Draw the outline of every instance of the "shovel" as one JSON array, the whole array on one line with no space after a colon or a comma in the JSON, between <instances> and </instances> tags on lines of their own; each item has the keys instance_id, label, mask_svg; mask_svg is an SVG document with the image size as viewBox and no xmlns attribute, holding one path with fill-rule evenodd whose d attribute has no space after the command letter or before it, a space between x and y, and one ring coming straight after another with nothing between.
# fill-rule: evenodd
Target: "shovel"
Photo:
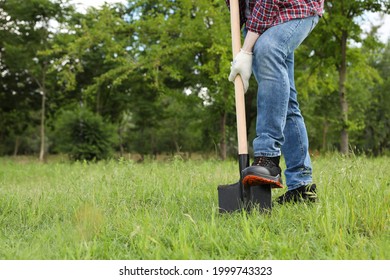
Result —
<instances>
[{"instance_id":1,"label":"shovel","mask_svg":"<svg viewBox=\"0 0 390 280\"><path fill-rule=\"evenodd\" d=\"M230 213L242 209L249 210L254 207L258 207L260 211L271 210L271 185L249 186L244 186L242 183L242 171L249 166L249 159L247 139L245 106L244 87L240 76L238 74L234 81L235 91L236 117L237 126L238 148L238 157L240 177L237 183L226 185L218 185L218 191L219 213ZM230 4L231 26L232 40L233 58L237 55L241 47L240 17L239 14L239 0L231 0Z\"/></svg>"}]
</instances>

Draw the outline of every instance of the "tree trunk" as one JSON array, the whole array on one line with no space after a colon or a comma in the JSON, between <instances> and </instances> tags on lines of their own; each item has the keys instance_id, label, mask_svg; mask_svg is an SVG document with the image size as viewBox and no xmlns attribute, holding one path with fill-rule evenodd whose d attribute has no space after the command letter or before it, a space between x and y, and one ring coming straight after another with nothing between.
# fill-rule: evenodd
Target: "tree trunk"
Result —
<instances>
[{"instance_id":1,"label":"tree trunk","mask_svg":"<svg viewBox=\"0 0 390 280\"><path fill-rule=\"evenodd\" d=\"M226 111L224 111L221 116L220 123L221 140L220 141L220 156L222 160L225 160L227 157L227 153L226 134L226 123L227 115Z\"/></svg>"},{"instance_id":2,"label":"tree trunk","mask_svg":"<svg viewBox=\"0 0 390 280\"><path fill-rule=\"evenodd\" d=\"M41 89L42 93L41 114L40 134L41 141L40 146L40 153L39 160L43 162L45 157L45 113L46 95L46 89L44 88Z\"/></svg>"},{"instance_id":3,"label":"tree trunk","mask_svg":"<svg viewBox=\"0 0 390 280\"><path fill-rule=\"evenodd\" d=\"M16 136L14 148L13 156L17 156L18 154L18 152L20 144L20 137L18 136Z\"/></svg>"},{"instance_id":4,"label":"tree trunk","mask_svg":"<svg viewBox=\"0 0 390 280\"><path fill-rule=\"evenodd\" d=\"M326 151L327 149L327 135L329 127L329 123L327 119L325 118L323 122L323 126L322 139L322 151Z\"/></svg>"},{"instance_id":5,"label":"tree trunk","mask_svg":"<svg viewBox=\"0 0 390 280\"><path fill-rule=\"evenodd\" d=\"M342 125L341 132L340 153L347 155L349 151L349 146L348 123L348 104L347 100L345 84L347 76L347 70L346 59L347 41L348 35L347 31L343 31L341 39L341 64L339 68L339 96L341 112L341 121Z\"/></svg>"},{"instance_id":6,"label":"tree trunk","mask_svg":"<svg viewBox=\"0 0 390 280\"><path fill-rule=\"evenodd\" d=\"M123 157L124 153L123 137L123 132L122 125L121 123L118 129L119 142L120 156Z\"/></svg>"}]
</instances>

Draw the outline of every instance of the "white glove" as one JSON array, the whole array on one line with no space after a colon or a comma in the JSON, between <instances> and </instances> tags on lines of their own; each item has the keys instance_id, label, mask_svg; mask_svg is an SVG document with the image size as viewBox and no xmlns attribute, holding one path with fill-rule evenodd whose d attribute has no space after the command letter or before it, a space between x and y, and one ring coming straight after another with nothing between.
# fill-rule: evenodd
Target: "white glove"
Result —
<instances>
[{"instance_id":1,"label":"white glove","mask_svg":"<svg viewBox=\"0 0 390 280\"><path fill-rule=\"evenodd\" d=\"M253 57L252 53L244 51L241 49L240 51L234 59L232 63L231 70L231 72L229 76L229 81L234 82L235 79L238 74L240 75L243 82L244 88L244 92L246 93L249 87L249 80L251 76L252 72L252 61Z\"/></svg>"}]
</instances>

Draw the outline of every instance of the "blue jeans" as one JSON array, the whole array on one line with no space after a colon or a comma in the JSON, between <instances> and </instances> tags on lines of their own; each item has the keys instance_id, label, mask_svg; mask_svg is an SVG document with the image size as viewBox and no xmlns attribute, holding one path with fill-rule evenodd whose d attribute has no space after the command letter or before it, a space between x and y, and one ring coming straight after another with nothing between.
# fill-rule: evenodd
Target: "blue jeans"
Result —
<instances>
[{"instance_id":1,"label":"blue jeans","mask_svg":"<svg viewBox=\"0 0 390 280\"><path fill-rule=\"evenodd\" d=\"M292 20L270 28L258 38L253 50L253 72L258 84L257 103L256 137L253 142L254 156L276 157L283 154L286 164L285 174L288 190L292 190L308 184L312 183L312 166L308 150L309 146L306 128L297 99L297 93L294 81L294 51L309 34L318 22L319 16L308 17L308 18Z\"/></svg>"}]
</instances>

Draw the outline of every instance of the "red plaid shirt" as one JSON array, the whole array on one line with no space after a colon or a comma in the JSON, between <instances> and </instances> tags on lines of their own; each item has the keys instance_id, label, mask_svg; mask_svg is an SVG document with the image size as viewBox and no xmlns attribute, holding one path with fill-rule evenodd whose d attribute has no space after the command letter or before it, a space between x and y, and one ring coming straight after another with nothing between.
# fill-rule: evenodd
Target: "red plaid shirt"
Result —
<instances>
[{"instance_id":1,"label":"red plaid shirt","mask_svg":"<svg viewBox=\"0 0 390 280\"><path fill-rule=\"evenodd\" d=\"M268 28L293 19L303 18L315 15L321 16L323 12L324 0L249 0L249 9L251 12L251 18L245 18L246 0L239 0L241 25L245 23L247 29L260 35L265 32ZM229 8L230 6L230 0L225 0Z\"/></svg>"}]
</instances>

